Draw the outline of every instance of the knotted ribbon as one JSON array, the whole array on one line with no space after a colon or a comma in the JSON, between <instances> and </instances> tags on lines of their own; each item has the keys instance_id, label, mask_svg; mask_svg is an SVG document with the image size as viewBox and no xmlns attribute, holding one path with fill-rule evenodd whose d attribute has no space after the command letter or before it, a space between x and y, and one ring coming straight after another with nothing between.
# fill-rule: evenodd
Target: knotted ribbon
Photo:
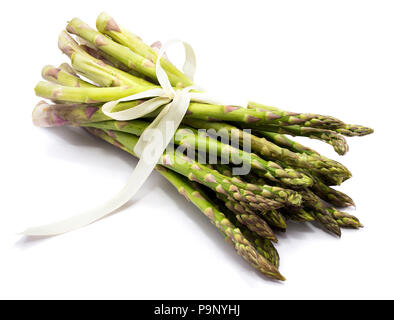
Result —
<instances>
[{"instance_id":1,"label":"knotted ribbon","mask_svg":"<svg viewBox=\"0 0 394 320\"><path fill-rule=\"evenodd\" d=\"M134 149L135 153L140 159L124 188L113 198L100 206L85 212L55 223L31 228L24 231L23 235L36 236L47 236L65 233L87 225L108 215L128 202L138 191L150 175L175 133L187 111L190 101L215 104L222 104L202 92L191 92L191 90L201 90L195 85L180 89L174 89L161 65L160 61L167 48L175 44L183 43L185 51L185 62L183 68L184 73L193 81L196 67L196 59L193 48L187 43L179 40L170 40L160 50L156 64L156 75L161 88L152 89L113 101L105 103L102 107L102 113L115 120L126 121L140 118L165 105L159 114L141 135ZM112 112L113 108L121 101L141 100L139 99L152 98L135 107L117 112ZM153 129L159 130L163 138L162 142L157 140ZM151 151L155 151L153 157Z\"/></svg>"}]
</instances>

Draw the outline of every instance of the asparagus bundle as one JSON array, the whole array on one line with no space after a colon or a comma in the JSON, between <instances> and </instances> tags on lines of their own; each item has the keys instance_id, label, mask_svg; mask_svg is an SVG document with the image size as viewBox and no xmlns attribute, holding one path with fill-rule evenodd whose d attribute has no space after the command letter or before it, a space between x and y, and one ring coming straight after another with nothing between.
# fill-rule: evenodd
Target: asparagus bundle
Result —
<instances>
[{"instance_id":1,"label":"asparagus bundle","mask_svg":"<svg viewBox=\"0 0 394 320\"><path fill-rule=\"evenodd\" d=\"M266 276L280 280L285 280L279 272L279 255L272 243L278 241L275 232L287 230L287 220L318 223L329 232L341 236L341 228L359 228L363 226L357 218L337 209L355 205L353 200L347 195L333 188L351 177L350 171L340 163L322 156L317 152L290 139L285 135L304 136L323 141L333 146L335 151L343 156L348 150L348 145L344 137L361 136L373 133L372 129L357 125L349 125L334 117L308 113L291 112L253 102L245 107L191 101L180 126L175 132L171 144L161 156L155 168L164 177L183 195L204 213L234 247L238 254ZM174 89L179 90L193 84L187 75L180 71L165 57L160 57L155 49L121 26L109 15L102 13L96 20L96 30L77 18L72 19L60 34L58 43L59 49L70 58L71 66L65 63L56 68L49 65L43 68L42 76L47 82L39 82L35 89L36 94L53 102L40 101L33 111L33 123L39 127L78 126L97 137L137 157L141 156L136 150L140 136L149 129L151 124L166 106L144 115L143 119L122 121L115 120L101 109L105 103L160 87L156 71L156 64L160 63ZM137 108L148 99L122 101L113 108L113 112ZM237 169L240 163L248 165L250 170L241 174ZM235 146L223 136L234 138L240 143Z\"/></svg>"}]
</instances>

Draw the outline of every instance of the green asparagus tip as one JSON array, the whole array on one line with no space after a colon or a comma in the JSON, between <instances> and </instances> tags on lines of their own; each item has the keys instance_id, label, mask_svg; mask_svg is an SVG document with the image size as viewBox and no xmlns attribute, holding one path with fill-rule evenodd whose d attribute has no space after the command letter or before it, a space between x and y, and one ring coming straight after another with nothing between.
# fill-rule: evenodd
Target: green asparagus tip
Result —
<instances>
[{"instance_id":1,"label":"green asparagus tip","mask_svg":"<svg viewBox=\"0 0 394 320\"><path fill-rule=\"evenodd\" d=\"M281 281L286 281L286 278L282 275L279 273L278 272L277 279Z\"/></svg>"}]
</instances>

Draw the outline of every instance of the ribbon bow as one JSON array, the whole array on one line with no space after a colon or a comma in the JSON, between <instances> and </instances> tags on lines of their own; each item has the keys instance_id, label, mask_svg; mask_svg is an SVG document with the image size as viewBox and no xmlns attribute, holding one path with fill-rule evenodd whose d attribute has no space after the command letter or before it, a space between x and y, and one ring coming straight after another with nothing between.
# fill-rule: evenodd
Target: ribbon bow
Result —
<instances>
[{"instance_id":1,"label":"ribbon bow","mask_svg":"<svg viewBox=\"0 0 394 320\"><path fill-rule=\"evenodd\" d=\"M116 120L123 121L138 119L162 106L166 105L140 137L133 151L141 158L123 189L112 199L98 207L59 222L27 229L22 234L33 236L47 236L65 233L87 225L109 214L129 201L138 191L150 175L162 154L174 135L187 111L190 101L196 101L205 103L222 104L200 92L191 92L191 90L200 90L196 85L177 90L172 87L167 75L161 66L160 60L168 47L181 42L185 49L185 62L183 68L184 73L193 81L196 65L196 59L193 48L188 43L178 40L171 40L164 45L159 52L156 64L156 75L161 88L152 89L117 100L105 103L102 107L102 113ZM126 100L138 100L146 98L152 98L135 107L117 112L112 112L113 108L120 102ZM152 129L160 130L163 137L162 141L155 140ZM143 151L155 150L154 156L148 152Z\"/></svg>"}]
</instances>

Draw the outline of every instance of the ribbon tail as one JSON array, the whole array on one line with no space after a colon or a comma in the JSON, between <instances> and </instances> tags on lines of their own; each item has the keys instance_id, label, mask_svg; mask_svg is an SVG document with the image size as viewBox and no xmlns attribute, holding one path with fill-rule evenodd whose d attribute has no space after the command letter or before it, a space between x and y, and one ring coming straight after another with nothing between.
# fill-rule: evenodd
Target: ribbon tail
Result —
<instances>
[{"instance_id":1,"label":"ribbon tail","mask_svg":"<svg viewBox=\"0 0 394 320\"><path fill-rule=\"evenodd\" d=\"M61 234L75 230L88 225L108 215L128 202L138 191L150 175L156 164L155 162L151 162L141 159L132 173L127 183L119 193L113 198L100 206L83 213L55 223L29 228L25 230L22 234L28 236L51 236Z\"/></svg>"}]
</instances>

